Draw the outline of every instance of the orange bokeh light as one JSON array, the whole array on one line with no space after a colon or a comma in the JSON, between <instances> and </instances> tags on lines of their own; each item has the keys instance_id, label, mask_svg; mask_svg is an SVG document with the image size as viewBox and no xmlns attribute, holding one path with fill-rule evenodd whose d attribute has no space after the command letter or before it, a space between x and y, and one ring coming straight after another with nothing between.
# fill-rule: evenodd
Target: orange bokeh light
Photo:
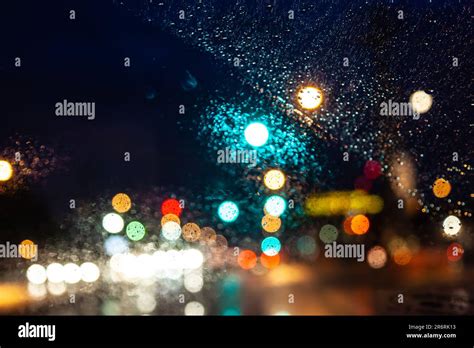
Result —
<instances>
[{"instance_id":1,"label":"orange bokeh light","mask_svg":"<svg viewBox=\"0 0 474 348\"><path fill-rule=\"evenodd\" d=\"M280 264L280 256L281 255L277 254L273 256L269 256L263 253L262 254L260 257L260 261L263 266L268 269L272 269L276 267Z\"/></svg>"},{"instance_id":2,"label":"orange bokeh light","mask_svg":"<svg viewBox=\"0 0 474 348\"><path fill-rule=\"evenodd\" d=\"M351 219L351 221L350 226L351 230L354 234L361 235L367 233L369 229L370 225L369 219L364 215L360 214L355 216Z\"/></svg>"},{"instance_id":3,"label":"orange bokeh light","mask_svg":"<svg viewBox=\"0 0 474 348\"><path fill-rule=\"evenodd\" d=\"M401 247L396 249L393 254L393 258L395 263L402 266L407 265L411 260L413 256L413 255L409 248L403 246Z\"/></svg>"},{"instance_id":4,"label":"orange bokeh light","mask_svg":"<svg viewBox=\"0 0 474 348\"><path fill-rule=\"evenodd\" d=\"M435 181L433 185L433 190L432 188L434 195L438 198L444 198L448 196L451 191L452 188L450 183L446 180L442 178L440 178Z\"/></svg>"},{"instance_id":5,"label":"orange bokeh light","mask_svg":"<svg viewBox=\"0 0 474 348\"><path fill-rule=\"evenodd\" d=\"M132 205L131 199L130 198L127 194L123 193L117 193L112 199L112 205L115 211L119 213L124 213L130 210Z\"/></svg>"},{"instance_id":6,"label":"orange bokeh light","mask_svg":"<svg viewBox=\"0 0 474 348\"><path fill-rule=\"evenodd\" d=\"M255 267L257 262L257 258L256 253L250 250L244 250L239 254L238 259L238 263L241 268L247 270L251 269Z\"/></svg>"},{"instance_id":7,"label":"orange bokeh light","mask_svg":"<svg viewBox=\"0 0 474 348\"><path fill-rule=\"evenodd\" d=\"M344 220L343 224L343 228L346 234L347 233L349 235L354 235L354 233L351 228L351 223L353 216L349 216Z\"/></svg>"},{"instance_id":8,"label":"orange bokeh light","mask_svg":"<svg viewBox=\"0 0 474 348\"><path fill-rule=\"evenodd\" d=\"M177 222L175 223L180 224L180 218L177 216L173 214L167 214L163 216L161 220L161 224L162 226L168 222L172 221L173 222Z\"/></svg>"}]
</instances>

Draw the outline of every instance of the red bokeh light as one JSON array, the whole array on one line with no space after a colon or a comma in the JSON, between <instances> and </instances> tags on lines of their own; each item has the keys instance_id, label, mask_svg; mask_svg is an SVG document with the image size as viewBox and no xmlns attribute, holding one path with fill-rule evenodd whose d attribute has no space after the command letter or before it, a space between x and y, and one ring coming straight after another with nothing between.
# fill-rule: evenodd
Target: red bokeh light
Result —
<instances>
[{"instance_id":1,"label":"red bokeh light","mask_svg":"<svg viewBox=\"0 0 474 348\"><path fill-rule=\"evenodd\" d=\"M373 180L377 178L381 175L381 166L379 162L373 160L369 160L365 163L364 170L364 174L367 179Z\"/></svg>"},{"instance_id":2,"label":"red bokeh light","mask_svg":"<svg viewBox=\"0 0 474 348\"><path fill-rule=\"evenodd\" d=\"M447 254L448 260L452 262L456 262L460 260L462 258L464 251L464 250L461 244L457 243L452 243L447 249Z\"/></svg>"},{"instance_id":3,"label":"red bokeh light","mask_svg":"<svg viewBox=\"0 0 474 348\"><path fill-rule=\"evenodd\" d=\"M163 215L169 214L173 214L179 217L182 212L182 209L178 200L174 199L168 199L163 202L161 207L161 211Z\"/></svg>"}]
</instances>

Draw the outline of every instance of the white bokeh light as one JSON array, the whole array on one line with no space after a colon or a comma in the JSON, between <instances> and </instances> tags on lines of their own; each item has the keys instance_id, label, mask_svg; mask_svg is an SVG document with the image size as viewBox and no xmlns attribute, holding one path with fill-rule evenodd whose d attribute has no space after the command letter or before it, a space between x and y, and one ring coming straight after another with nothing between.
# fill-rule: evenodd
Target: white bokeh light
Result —
<instances>
[{"instance_id":1,"label":"white bokeh light","mask_svg":"<svg viewBox=\"0 0 474 348\"><path fill-rule=\"evenodd\" d=\"M28 281L34 284L42 284L46 282L47 278L47 276L46 269L42 266L38 264L32 264L28 269L26 273L26 274Z\"/></svg>"},{"instance_id":2,"label":"white bokeh light","mask_svg":"<svg viewBox=\"0 0 474 348\"><path fill-rule=\"evenodd\" d=\"M66 292L67 288L64 282L54 283L48 282L47 285L48 292L52 295L57 296L63 295Z\"/></svg>"},{"instance_id":3,"label":"white bokeh light","mask_svg":"<svg viewBox=\"0 0 474 348\"><path fill-rule=\"evenodd\" d=\"M107 232L112 233L118 233L122 231L124 227L124 222L123 218L119 215L115 213L109 213L103 217L102 224L103 227Z\"/></svg>"},{"instance_id":4,"label":"white bokeh light","mask_svg":"<svg viewBox=\"0 0 474 348\"><path fill-rule=\"evenodd\" d=\"M58 263L52 263L46 268L46 272L47 276L49 282L54 283L60 283L64 281L64 266Z\"/></svg>"},{"instance_id":5,"label":"white bokeh light","mask_svg":"<svg viewBox=\"0 0 474 348\"><path fill-rule=\"evenodd\" d=\"M204 259L203 255L199 250L195 249L190 249L186 250L181 251L181 266L186 269L195 269L201 267L204 261Z\"/></svg>"},{"instance_id":6,"label":"white bokeh light","mask_svg":"<svg viewBox=\"0 0 474 348\"><path fill-rule=\"evenodd\" d=\"M27 290L28 288L28 294L33 298L38 299L36 300L44 298L47 294L47 290L45 285L44 283L40 284L35 284L31 282L28 284Z\"/></svg>"},{"instance_id":7,"label":"white bokeh light","mask_svg":"<svg viewBox=\"0 0 474 348\"><path fill-rule=\"evenodd\" d=\"M263 124L259 122L249 124L245 129L244 134L246 140L251 146L255 147L259 147L264 145L268 142L269 134L267 127Z\"/></svg>"},{"instance_id":8,"label":"white bokeh light","mask_svg":"<svg viewBox=\"0 0 474 348\"><path fill-rule=\"evenodd\" d=\"M205 310L204 306L200 303L196 301L192 301L192 302L187 303L184 310L186 316L187 315L196 315L201 316L205 314Z\"/></svg>"},{"instance_id":9,"label":"white bokeh light","mask_svg":"<svg viewBox=\"0 0 474 348\"><path fill-rule=\"evenodd\" d=\"M150 294L144 293L140 293L138 297L137 298L137 306L138 310L142 313L149 313L153 311L156 307L157 303L154 297Z\"/></svg>"},{"instance_id":10,"label":"white bokeh light","mask_svg":"<svg viewBox=\"0 0 474 348\"><path fill-rule=\"evenodd\" d=\"M167 221L162 227L162 234L164 238L170 241L174 241L178 239L181 235L181 228L179 224L173 221Z\"/></svg>"},{"instance_id":11,"label":"white bokeh light","mask_svg":"<svg viewBox=\"0 0 474 348\"><path fill-rule=\"evenodd\" d=\"M322 102L323 98L322 92L318 88L310 86L306 86L302 88L297 92L297 98L298 102L303 109L309 110L313 110L320 106Z\"/></svg>"},{"instance_id":12,"label":"white bokeh light","mask_svg":"<svg viewBox=\"0 0 474 348\"><path fill-rule=\"evenodd\" d=\"M459 218L453 215L449 215L451 216L446 217L444 221L443 222L443 229L446 234L450 236L454 236L458 234L460 232L461 228L461 222Z\"/></svg>"},{"instance_id":13,"label":"white bokeh light","mask_svg":"<svg viewBox=\"0 0 474 348\"><path fill-rule=\"evenodd\" d=\"M84 262L80 267L81 273L81 277L84 282L90 282L88 283L95 282L100 276L100 270L97 265L91 262Z\"/></svg>"},{"instance_id":14,"label":"white bokeh light","mask_svg":"<svg viewBox=\"0 0 474 348\"><path fill-rule=\"evenodd\" d=\"M184 275L184 286L186 290L192 293L196 293L202 290L204 283L202 272L198 272L194 271Z\"/></svg>"},{"instance_id":15,"label":"white bokeh light","mask_svg":"<svg viewBox=\"0 0 474 348\"><path fill-rule=\"evenodd\" d=\"M77 265L73 263L69 263L65 265L63 270L64 272L64 281L69 284L74 284L78 283L81 279L82 276L80 267Z\"/></svg>"}]
</instances>

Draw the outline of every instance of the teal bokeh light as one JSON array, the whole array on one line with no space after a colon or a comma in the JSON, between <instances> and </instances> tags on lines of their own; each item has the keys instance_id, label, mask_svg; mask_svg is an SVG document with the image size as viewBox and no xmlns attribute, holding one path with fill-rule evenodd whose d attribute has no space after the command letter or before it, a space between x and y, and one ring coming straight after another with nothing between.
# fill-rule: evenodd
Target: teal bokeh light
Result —
<instances>
[{"instance_id":1,"label":"teal bokeh light","mask_svg":"<svg viewBox=\"0 0 474 348\"><path fill-rule=\"evenodd\" d=\"M262 241L261 245L261 249L263 253L269 256L274 256L278 254L280 252L281 248L281 244L279 240L275 237L267 237Z\"/></svg>"},{"instance_id":2,"label":"teal bokeh light","mask_svg":"<svg viewBox=\"0 0 474 348\"><path fill-rule=\"evenodd\" d=\"M276 195L271 195L273 196L268 197L266 201L265 202L264 209L266 213L276 217L278 217L284 213L287 205L285 199L280 196Z\"/></svg>"},{"instance_id":3,"label":"teal bokeh light","mask_svg":"<svg viewBox=\"0 0 474 348\"><path fill-rule=\"evenodd\" d=\"M233 222L238 218L239 214L239 209L237 205L234 202L230 201L226 201L222 203L221 203L218 208L218 215L221 220L225 222Z\"/></svg>"}]
</instances>

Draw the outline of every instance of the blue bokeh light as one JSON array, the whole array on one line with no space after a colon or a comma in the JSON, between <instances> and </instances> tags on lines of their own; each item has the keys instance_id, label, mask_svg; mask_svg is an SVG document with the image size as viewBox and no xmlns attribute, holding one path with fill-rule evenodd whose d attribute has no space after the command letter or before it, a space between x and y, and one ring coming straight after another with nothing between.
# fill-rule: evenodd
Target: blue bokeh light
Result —
<instances>
[{"instance_id":1,"label":"blue bokeh light","mask_svg":"<svg viewBox=\"0 0 474 348\"><path fill-rule=\"evenodd\" d=\"M129 243L127 239L122 236L116 235L112 235L105 240L104 244L104 248L107 255L111 256L117 254L125 253L129 251Z\"/></svg>"}]
</instances>

